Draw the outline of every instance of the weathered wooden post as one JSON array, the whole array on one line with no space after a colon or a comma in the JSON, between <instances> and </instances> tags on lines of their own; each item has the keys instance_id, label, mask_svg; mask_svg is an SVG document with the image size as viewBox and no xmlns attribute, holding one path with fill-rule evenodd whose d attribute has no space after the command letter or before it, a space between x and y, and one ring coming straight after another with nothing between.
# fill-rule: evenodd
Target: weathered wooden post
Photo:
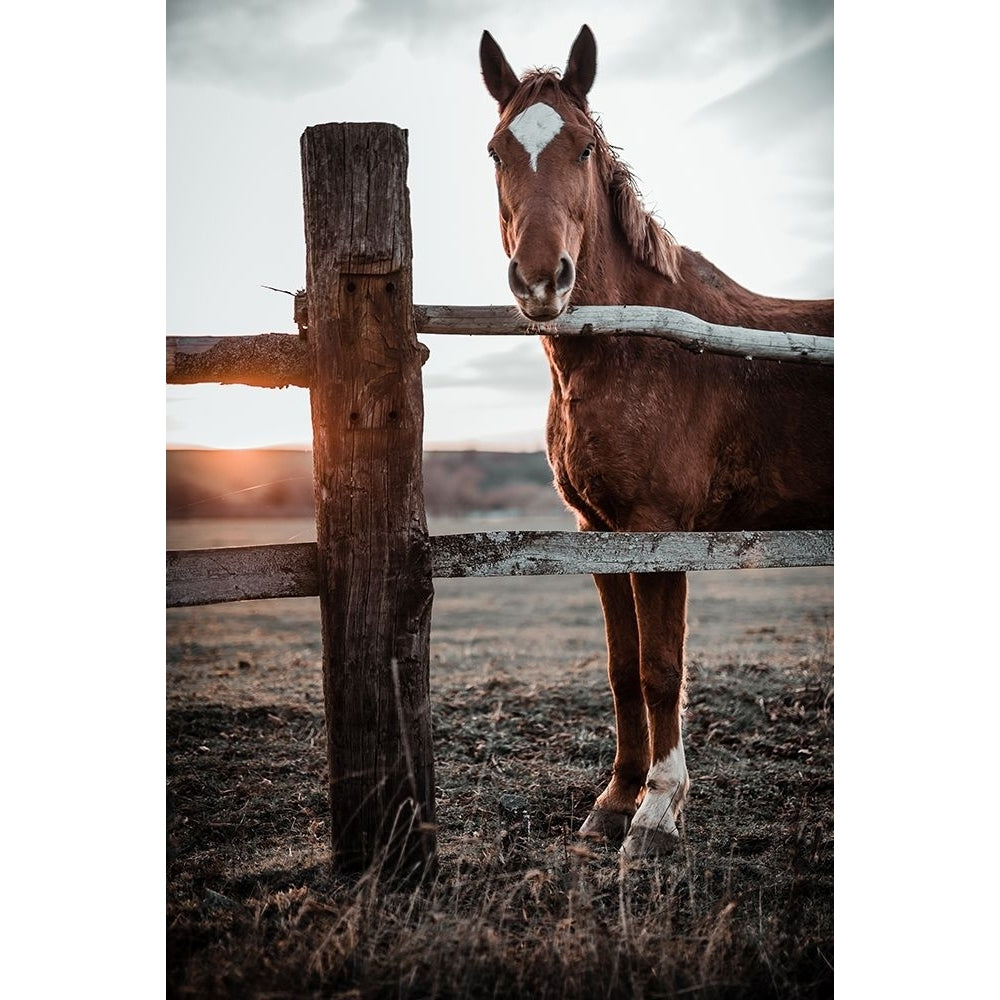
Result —
<instances>
[{"instance_id":1,"label":"weathered wooden post","mask_svg":"<svg viewBox=\"0 0 1000 1000\"><path fill-rule=\"evenodd\" d=\"M431 554L423 502L422 465L423 408L421 366L427 352L416 339L412 310L412 248L406 175L408 160L406 132L389 123L334 123L307 128L301 139L307 269L308 338L313 366L311 397L323 645L323 664L335 866L351 871L385 860L394 868L428 863L435 851L434 778L429 689L429 634L432 597Z\"/></svg>"}]
</instances>

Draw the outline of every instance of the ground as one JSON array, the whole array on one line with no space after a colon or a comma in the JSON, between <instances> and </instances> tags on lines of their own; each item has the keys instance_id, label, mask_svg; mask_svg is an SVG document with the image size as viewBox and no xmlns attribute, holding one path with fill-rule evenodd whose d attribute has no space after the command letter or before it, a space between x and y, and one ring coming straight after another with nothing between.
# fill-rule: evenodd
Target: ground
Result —
<instances>
[{"instance_id":1,"label":"ground","mask_svg":"<svg viewBox=\"0 0 1000 1000\"><path fill-rule=\"evenodd\" d=\"M419 885L404 885L374 867L360 879L338 876L331 868L317 599L252 602L167 611L167 994L173 997L827 997L833 993L833 591L830 568L696 573L690 576L686 748L692 786L683 817L681 847L669 861L626 862L611 846L582 841L574 834L608 775L614 752L614 725L599 604L589 577L436 581L431 647L439 864ZM308 540L309 521L219 521L168 523L168 548ZM432 521L433 533L484 527ZM554 526L503 521L490 528Z\"/></svg>"}]
</instances>

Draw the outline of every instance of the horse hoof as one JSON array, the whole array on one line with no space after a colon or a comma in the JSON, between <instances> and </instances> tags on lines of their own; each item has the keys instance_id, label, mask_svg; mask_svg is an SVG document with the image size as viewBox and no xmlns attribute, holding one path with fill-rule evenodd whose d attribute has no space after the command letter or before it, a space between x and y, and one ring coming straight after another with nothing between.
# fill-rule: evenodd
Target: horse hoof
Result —
<instances>
[{"instance_id":1,"label":"horse hoof","mask_svg":"<svg viewBox=\"0 0 1000 1000\"><path fill-rule=\"evenodd\" d=\"M629 834L622 845L621 852L631 860L642 858L666 856L672 854L676 849L679 843L679 835L676 830L668 833L661 830L638 827L633 824L630 829Z\"/></svg>"},{"instance_id":2,"label":"horse hoof","mask_svg":"<svg viewBox=\"0 0 1000 1000\"><path fill-rule=\"evenodd\" d=\"M595 808L590 813L579 830L581 836L611 840L620 840L624 837L631 817L626 814Z\"/></svg>"}]
</instances>

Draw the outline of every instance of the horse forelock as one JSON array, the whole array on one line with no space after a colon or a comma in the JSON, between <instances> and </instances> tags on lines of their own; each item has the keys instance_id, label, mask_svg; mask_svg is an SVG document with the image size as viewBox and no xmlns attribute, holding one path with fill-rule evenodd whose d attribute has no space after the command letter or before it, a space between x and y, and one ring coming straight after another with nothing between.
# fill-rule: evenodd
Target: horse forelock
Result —
<instances>
[{"instance_id":1,"label":"horse forelock","mask_svg":"<svg viewBox=\"0 0 1000 1000\"><path fill-rule=\"evenodd\" d=\"M585 100L581 101L561 87L561 75L558 70L538 68L525 73L518 88L504 108L498 128L507 128L517 116L533 104L547 98L565 121L574 119L592 129L594 135L598 167L614 213L629 247L636 260L672 281L679 281L681 249L672 235L644 205L634 177L628 165L619 158L615 149L608 143L600 123L590 111Z\"/></svg>"},{"instance_id":2,"label":"horse forelock","mask_svg":"<svg viewBox=\"0 0 1000 1000\"><path fill-rule=\"evenodd\" d=\"M560 88L561 75L556 70L539 68L525 73L517 89L503 108L497 130L499 131L509 126L512 120L533 104L545 97L558 111L568 109L571 105L586 114L585 110ZM547 90L551 90L550 94L543 94Z\"/></svg>"}]
</instances>

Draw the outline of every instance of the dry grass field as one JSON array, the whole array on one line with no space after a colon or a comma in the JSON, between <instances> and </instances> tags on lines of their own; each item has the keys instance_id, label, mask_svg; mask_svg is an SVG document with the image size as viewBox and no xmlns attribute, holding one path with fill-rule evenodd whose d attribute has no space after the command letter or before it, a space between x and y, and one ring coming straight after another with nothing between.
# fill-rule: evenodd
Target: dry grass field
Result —
<instances>
[{"instance_id":1,"label":"dry grass field","mask_svg":"<svg viewBox=\"0 0 1000 1000\"><path fill-rule=\"evenodd\" d=\"M400 886L375 867L359 880L338 877L330 865L318 599L296 599L167 611L167 995L173 997L285 998L685 997L827 997L833 994L833 572L827 568L692 574L689 623L686 746L692 781L678 853L668 861L622 862L613 846L582 842L573 834L608 775L615 748L599 603L589 577L436 580L431 641L431 679L436 760L439 866L421 885ZM168 521L169 549L314 539L311 520ZM569 528L565 519L493 522L489 527ZM431 532L483 530L484 525L436 520Z\"/></svg>"}]
</instances>

